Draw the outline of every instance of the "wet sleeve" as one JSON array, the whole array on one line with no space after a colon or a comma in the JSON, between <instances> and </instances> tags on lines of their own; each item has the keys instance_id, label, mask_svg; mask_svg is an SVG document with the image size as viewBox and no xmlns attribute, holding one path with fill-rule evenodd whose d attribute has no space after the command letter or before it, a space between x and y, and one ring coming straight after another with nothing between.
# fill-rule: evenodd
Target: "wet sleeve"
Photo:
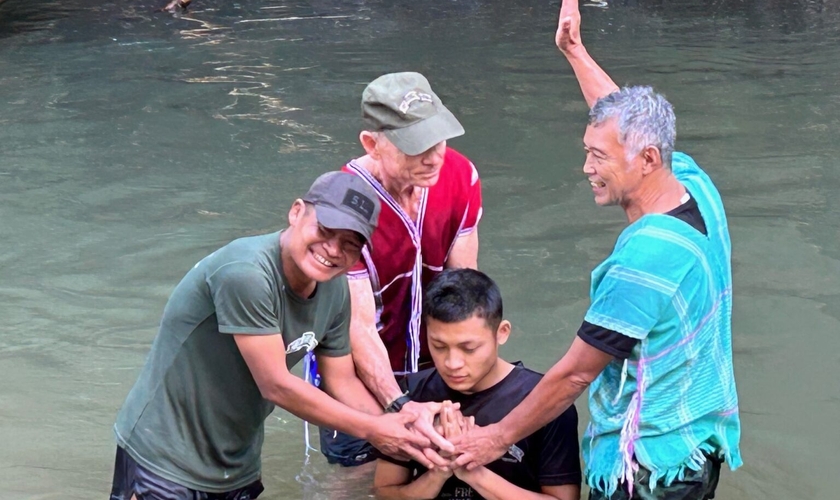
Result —
<instances>
[{"instance_id":1,"label":"wet sleeve","mask_svg":"<svg viewBox=\"0 0 840 500\"><path fill-rule=\"evenodd\" d=\"M221 267L211 274L206 279L214 304L220 333L266 335L280 333L280 322L275 309L275 291L268 276L259 268L250 263L234 262Z\"/></svg>"},{"instance_id":2,"label":"wet sleeve","mask_svg":"<svg viewBox=\"0 0 840 500\"><path fill-rule=\"evenodd\" d=\"M564 413L540 430L541 452L539 459L539 467L538 480L541 486L555 486L571 484L581 485L582 477L579 455L580 453L577 429L578 425L578 418L575 406L571 405Z\"/></svg>"},{"instance_id":3,"label":"wet sleeve","mask_svg":"<svg viewBox=\"0 0 840 500\"><path fill-rule=\"evenodd\" d=\"M337 357L347 355L351 353L349 333L350 315L350 306L349 291L345 282L341 290L343 292L336 296L335 300L341 304L322 340L315 349L318 354L333 357Z\"/></svg>"}]
</instances>

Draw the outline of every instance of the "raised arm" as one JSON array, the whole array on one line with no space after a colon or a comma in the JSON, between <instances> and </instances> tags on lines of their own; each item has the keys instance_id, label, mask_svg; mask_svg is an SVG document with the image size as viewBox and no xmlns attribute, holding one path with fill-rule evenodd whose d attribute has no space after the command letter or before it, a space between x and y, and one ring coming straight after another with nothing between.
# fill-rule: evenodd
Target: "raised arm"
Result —
<instances>
[{"instance_id":1,"label":"raised arm","mask_svg":"<svg viewBox=\"0 0 840 500\"><path fill-rule=\"evenodd\" d=\"M618 87L605 71L593 60L582 43L580 33L581 18L578 4L578 0L563 0L559 16L558 25L555 37L555 43L571 65L578 81L587 104L591 108L598 99L618 90Z\"/></svg>"}]
</instances>

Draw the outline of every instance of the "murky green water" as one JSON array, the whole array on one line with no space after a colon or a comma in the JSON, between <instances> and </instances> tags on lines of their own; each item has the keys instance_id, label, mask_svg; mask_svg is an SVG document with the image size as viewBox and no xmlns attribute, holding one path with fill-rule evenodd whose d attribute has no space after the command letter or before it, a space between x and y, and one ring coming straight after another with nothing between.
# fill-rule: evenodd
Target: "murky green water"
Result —
<instances>
[{"instance_id":1,"label":"murky green water","mask_svg":"<svg viewBox=\"0 0 840 500\"><path fill-rule=\"evenodd\" d=\"M481 267L500 282L516 332L503 354L544 370L567 349L586 308L589 270L608 254L624 220L618 209L597 209L580 170L585 109L572 73L552 45L557 2L453 0L315 0L304 2L197 0L194 10L180 17L152 13L154 2L8 0L0 3L0 461L0 499L103 499L109 489L114 448L111 427L117 410L139 371L167 296L184 273L205 254L235 237L281 228L287 207L316 176L360 154L358 104L363 85L384 71L422 71L466 127L467 134L451 143L475 161L485 181L485 217L481 227ZM678 110L678 149L691 153L718 183L729 211L734 250L736 375L742 404L744 469L723 476L719 499L836 499L840 486L836 465L840 417L840 163L840 5L832 1L732 0L628 1L584 9L584 41L619 83L651 83L666 94ZM279 410L269 418L263 465L268 499L361 498L368 495L366 480L329 467L317 453L304 465L301 421Z\"/></svg>"}]
</instances>

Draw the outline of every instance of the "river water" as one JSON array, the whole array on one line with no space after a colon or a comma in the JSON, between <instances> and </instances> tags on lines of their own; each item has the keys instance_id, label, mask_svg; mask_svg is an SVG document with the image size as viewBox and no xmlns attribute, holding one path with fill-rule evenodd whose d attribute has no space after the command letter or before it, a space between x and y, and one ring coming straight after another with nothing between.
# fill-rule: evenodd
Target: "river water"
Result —
<instances>
[{"instance_id":1,"label":"river water","mask_svg":"<svg viewBox=\"0 0 840 500\"><path fill-rule=\"evenodd\" d=\"M589 271L608 254L625 221L619 209L595 207L581 168L586 109L573 76L553 44L557 5L548 1L411 0L195 0L193 10L178 16L152 12L154 2L7 0L0 7L0 499L103 499L110 488L114 449L111 425L145 358L167 296L184 273L203 256L235 237L280 229L290 203L319 175L358 155L359 99L365 84L384 71L421 70L468 131L450 143L473 159L483 177L485 204L479 265L500 283L515 333L502 354L544 371L567 349L587 307ZM678 115L678 149L692 154L717 182L729 212L733 244L735 369L742 406L744 468L723 474L718 499L837 499L840 483L836 462L840 443L840 201L840 139L840 5L832 0L626 1L583 6L583 37L592 53L620 84L652 84L672 100ZM317 452L305 461L302 422L279 409L268 420L263 466L268 499L363 498L369 495L366 471L333 470Z\"/></svg>"}]
</instances>

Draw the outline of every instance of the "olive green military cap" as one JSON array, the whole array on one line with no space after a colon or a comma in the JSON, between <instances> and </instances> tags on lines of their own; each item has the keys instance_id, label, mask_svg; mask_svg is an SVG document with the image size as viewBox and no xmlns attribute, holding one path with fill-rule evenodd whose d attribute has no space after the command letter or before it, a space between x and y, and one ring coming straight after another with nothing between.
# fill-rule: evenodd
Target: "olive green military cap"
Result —
<instances>
[{"instance_id":1,"label":"olive green military cap","mask_svg":"<svg viewBox=\"0 0 840 500\"><path fill-rule=\"evenodd\" d=\"M443 104L437 95L433 92L427 79L419 73L413 72L383 74L365 87L362 98L362 113L365 124L369 130L382 132L401 151L408 155L419 155L441 142L464 134L464 129L455 117Z\"/></svg>"}]
</instances>

